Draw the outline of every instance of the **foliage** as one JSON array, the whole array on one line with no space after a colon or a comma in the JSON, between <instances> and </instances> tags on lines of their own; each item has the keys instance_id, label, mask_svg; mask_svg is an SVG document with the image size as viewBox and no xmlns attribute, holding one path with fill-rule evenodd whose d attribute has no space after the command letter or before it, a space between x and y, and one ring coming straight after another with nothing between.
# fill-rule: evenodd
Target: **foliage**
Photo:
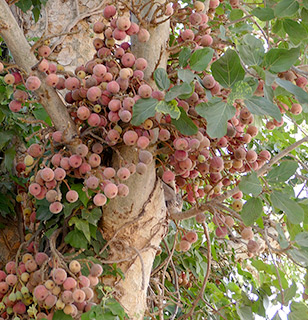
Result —
<instances>
[{"instance_id":1,"label":"foliage","mask_svg":"<svg viewBox=\"0 0 308 320\"><path fill-rule=\"evenodd\" d=\"M29 76L20 72L24 81L12 85L0 76L0 149L2 156L1 169L4 173L0 187L7 196L0 196L0 214L14 216L16 203L20 203L29 240L34 232L40 232L40 245L46 243L61 229L62 241L55 241L67 259L74 249L78 260L83 261L83 273L88 274L87 262L105 264L102 276L125 277L118 265L108 266L108 244L103 238L103 232L99 225L106 205L120 194L127 177L122 178L118 170L130 168L129 175L142 174L141 168L153 161L153 153L144 151L150 144L163 153L155 152L156 162L170 178L162 177L165 183L173 182L184 201L183 211L192 214L184 219L176 218L181 212L172 213L168 232L154 261L149 288L149 306L144 319L187 319L192 311L193 319L254 319L258 317L280 319L286 311L290 319L301 319L308 311L306 300L308 296L308 216L307 205L308 157L307 138L308 103L306 46L308 35L308 1L282 0L263 3L211 0L205 23L194 23L193 19L203 6L202 2L174 2L170 16L171 31L167 69L157 67L152 76L157 88L151 88L142 78L143 70L121 59L130 49L97 38L97 65L102 66L119 82L99 80L105 75L92 74L89 63L76 69L76 77L66 73L64 82L69 92L65 96L66 103L71 105L70 116L78 127L80 151L76 151L66 141L65 130L60 132L60 139L55 138L56 131L44 109L35 99L34 93L25 80ZM101 303L82 314L81 319L125 319L127 315L117 301L112 298L113 289L99 285L95 288ZM41 172L46 165L54 170L63 165L52 160L55 155L70 158L79 155L80 165L65 170L66 177L62 179L43 179ZM115 166L114 174L109 177L104 169L114 167L110 159L124 145L138 148L138 162ZM22 104L21 112L11 112L8 106L17 89L28 93ZM21 1L16 4L24 12L31 9L37 22L43 1ZM91 99L84 82L93 77L99 90L98 98ZM83 173L79 168L94 154L99 156L99 165L93 164ZM47 190L41 197L30 189L36 183ZM71 318L59 309L54 314L53 320ZM51 201L44 199L48 189L56 191L56 197ZM34 145L41 148L38 156L32 156L29 148ZM5 73L20 73L5 62ZM14 141L24 144L28 151L19 152ZM91 125L90 114L99 116L99 123ZM94 143L99 143L103 149L99 152L93 151ZM124 108L124 98L133 100L132 105ZM83 118L80 113L85 106L90 116ZM111 107L110 101L119 100L121 107ZM71 87L68 79L77 79L78 85ZM46 77L53 73L47 69L40 72ZM107 193L111 183L117 192ZM22 170L12 165L15 157ZM91 187L92 176L100 183ZM66 195L73 191L75 197L72 201ZM127 79L117 75L121 72L128 73ZM115 54L121 48L124 52L120 58ZM46 183L54 181L55 185L49 188ZM84 146L91 148L83 155ZM148 24L155 28L157 20ZM110 23L114 37L116 28ZM128 120L121 115L128 111ZM275 315L268 312L280 309ZM248 160L248 151L254 160ZM99 194L104 201L96 200ZM57 255L56 249L49 254Z\"/></svg>"}]
</instances>

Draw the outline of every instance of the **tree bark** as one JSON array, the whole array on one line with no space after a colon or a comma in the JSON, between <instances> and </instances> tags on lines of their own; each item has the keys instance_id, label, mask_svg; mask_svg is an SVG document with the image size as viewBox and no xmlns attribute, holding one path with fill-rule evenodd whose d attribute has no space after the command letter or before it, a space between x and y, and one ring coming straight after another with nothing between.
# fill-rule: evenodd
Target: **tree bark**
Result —
<instances>
[{"instance_id":1,"label":"tree bark","mask_svg":"<svg viewBox=\"0 0 308 320\"><path fill-rule=\"evenodd\" d=\"M130 317L130 319L139 320L143 319L147 304L147 293L153 262L160 243L162 239L168 230L168 222L162 181L156 176L155 160L148 166L146 174L141 176L136 173L126 181L131 194L126 198L111 200L103 211L102 226L106 240L113 239L110 245L110 261L119 260L126 257L135 256L129 261L118 264L126 278L116 283L115 287L119 295L118 299ZM132 53L137 57L144 57L149 65L145 71L145 81L156 87L151 75L158 66L166 68L168 56L166 48L169 37L169 21L150 29L150 40L144 44L137 41L136 37L132 37ZM138 155L136 150L126 147L121 150L121 156L129 162L138 163ZM116 155L112 165L116 168L119 163L119 159Z\"/></svg>"},{"instance_id":2,"label":"tree bark","mask_svg":"<svg viewBox=\"0 0 308 320\"><path fill-rule=\"evenodd\" d=\"M36 65L38 61L35 56L22 31L19 27L10 9L5 0L0 0L0 33L7 45L17 65L25 71L28 75L33 74L39 76L42 80L46 77L41 73L32 70L32 67ZM41 86L35 93L39 97L40 102L47 112L51 119L56 129L65 132L66 136L65 135L66 140L70 140L76 136L77 132L74 124L64 104L57 93L54 89L45 85L43 80Z\"/></svg>"}]
</instances>

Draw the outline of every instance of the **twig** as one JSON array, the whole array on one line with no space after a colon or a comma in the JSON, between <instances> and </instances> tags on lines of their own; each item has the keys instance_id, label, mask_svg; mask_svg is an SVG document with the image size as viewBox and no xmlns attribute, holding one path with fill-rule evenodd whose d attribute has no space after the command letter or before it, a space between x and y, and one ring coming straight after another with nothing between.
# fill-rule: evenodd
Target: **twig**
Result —
<instances>
[{"instance_id":1,"label":"twig","mask_svg":"<svg viewBox=\"0 0 308 320\"><path fill-rule=\"evenodd\" d=\"M175 239L171 253L169 249L167 243L165 239L163 239L164 244L168 253L169 257L172 257L169 259L174 275L175 283L175 287L176 291L177 299L180 300L179 286L178 281L177 272L172 258L175 248L177 233L175 235ZM177 314L179 306L177 304L176 307L174 311L172 316L171 316L170 320L174 320ZM163 275L163 284L165 279L165 278ZM167 268L167 266L166 266L164 272Z\"/></svg>"},{"instance_id":2,"label":"twig","mask_svg":"<svg viewBox=\"0 0 308 320\"><path fill-rule=\"evenodd\" d=\"M284 304L284 294L283 290L280 276L279 271L277 267L275 259L274 259L270 244L269 243L267 233L267 228L264 228L264 230L265 240L268 246L270 255L273 261L274 266L277 276L278 281L279 283L281 294L281 309L283 308Z\"/></svg>"},{"instance_id":3,"label":"twig","mask_svg":"<svg viewBox=\"0 0 308 320\"><path fill-rule=\"evenodd\" d=\"M207 265L207 271L200 291L197 297L196 297L190 310L186 315L180 317L179 320L185 320L192 316L193 313L197 305L202 297L203 297L204 291L206 287L207 282L210 275L211 267L211 242L209 234L207 227L207 225L203 222L202 224L207 243L207 260L208 258Z\"/></svg>"},{"instance_id":4,"label":"twig","mask_svg":"<svg viewBox=\"0 0 308 320\"><path fill-rule=\"evenodd\" d=\"M145 271L144 262L142 257L139 251L134 247L128 247L130 248L134 251L135 251L140 260L141 265L142 279L141 290L144 290L145 288Z\"/></svg>"}]
</instances>

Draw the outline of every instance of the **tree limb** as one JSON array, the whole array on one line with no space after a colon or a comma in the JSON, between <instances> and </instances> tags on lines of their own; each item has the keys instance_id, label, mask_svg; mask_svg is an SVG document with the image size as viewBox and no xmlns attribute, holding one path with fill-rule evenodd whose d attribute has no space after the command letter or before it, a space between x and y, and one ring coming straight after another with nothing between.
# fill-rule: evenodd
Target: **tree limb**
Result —
<instances>
[{"instance_id":1,"label":"tree limb","mask_svg":"<svg viewBox=\"0 0 308 320\"><path fill-rule=\"evenodd\" d=\"M0 33L11 53L17 65L28 73L39 77L42 81L41 87L34 93L38 96L40 102L50 117L56 128L56 129L64 132L66 129L66 140L70 140L78 135L74 124L65 106L56 91L52 88L45 85L44 80L45 76L41 73L31 70L32 66L36 64L38 61L35 56L31 51L31 48L26 39L22 31L19 27L8 5L4 0L0 0Z\"/></svg>"}]
</instances>

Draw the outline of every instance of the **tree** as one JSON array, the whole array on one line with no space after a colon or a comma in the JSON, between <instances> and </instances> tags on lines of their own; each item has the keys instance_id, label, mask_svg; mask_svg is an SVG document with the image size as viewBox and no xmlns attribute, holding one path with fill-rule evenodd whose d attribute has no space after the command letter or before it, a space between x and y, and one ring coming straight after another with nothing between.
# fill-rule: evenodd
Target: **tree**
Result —
<instances>
[{"instance_id":1,"label":"tree","mask_svg":"<svg viewBox=\"0 0 308 320\"><path fill-rule=\"evenodd\" d=\"M287 0L262 3L217 0L184 2L123 1L101 5L82 18L102 10L102 17L93 25L95 56L71 72L52 62L55 35L44 35L31 46L16 21L6 1L0 0L0 34L7 49L2 52L1 122L2 177L1 216L18 223L15 229L3 219L4 232L21 236L14 252L2 252L5 270L0 272L1 315L2 319L206 319L251 319L269 316L267 309L287 311L292 320L307 314L308 277L304 273L308 264L307 241L308 229L307 194L307 63L306 50L308 31L306 2ZM31 9L36 21L44 1L20 1L15 4L24 11ZM274 318L280 319L281 311Z\"/></svg>"}]
</instances>

